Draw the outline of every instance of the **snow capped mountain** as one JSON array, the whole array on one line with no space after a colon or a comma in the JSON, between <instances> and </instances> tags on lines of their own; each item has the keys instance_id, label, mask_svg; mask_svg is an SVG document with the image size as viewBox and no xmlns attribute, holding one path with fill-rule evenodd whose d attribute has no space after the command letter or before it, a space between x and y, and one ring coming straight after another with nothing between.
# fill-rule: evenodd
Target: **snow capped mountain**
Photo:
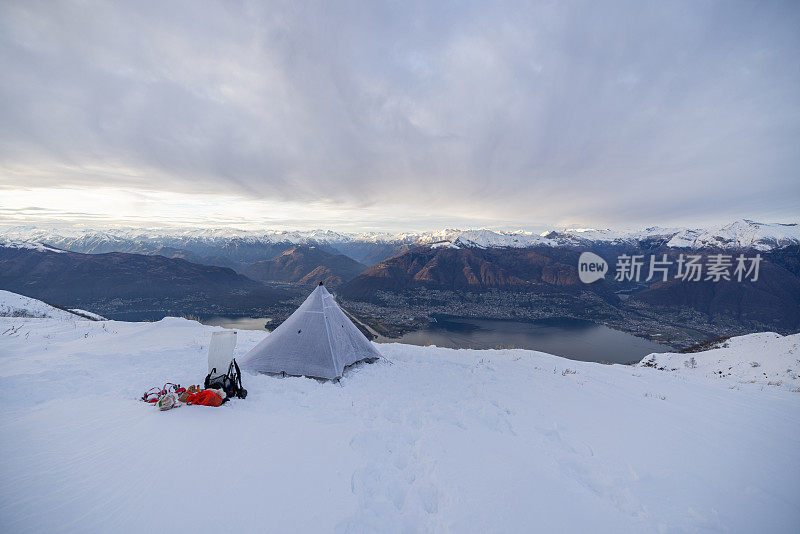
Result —
<instances>
[{"instance_id":1,"label":"snow capped mountain","mask_svg":"<svg viewBox=\"0 0 800 534\"><path fill-rule=\"evenodd\" d=\"M796 224L768 224L742 219L718 228L706 229L684 230L676 233L669 241L667 246L698 249L707 248L740 249L750 248L762 251L766 251L800 244L800 227Z\"/></svg>"},{"instance_id":2,"label":"snow capped mountain","mask_svg":"<svg viewBox=\"0 0 800 534\"><path fill-rule=\"evenodd\" d=\"M628 244L635 245L642 242L655 240L662 241L666 241L678 232L682 230L681 228L652 226L644 229L613 230L609 229L568 229L563 232L573 239L588 243L598 242L612 244Z\"/></svg>"},{"instance_id":3,"label":"snow capped mountain","mask_svg":"<svg viewBox=\"0 0 800 534\"><path fill-rule=\"evenodd\" d=\"M161 247L191 250L201 247L215 247L219 246L325 244L334 247L354 244L429 245L447 241L456 246L487 248L523 248L535 246L590 246L594 244L627 245L662 244L670 247L696 249L713 248L737 250L750 248L762 251L800 245L800 227L796 224L761 223L743 219L719 227L701 228L653 227L623 230L580 228L556 229L540 233L483 229L448 229L424 232L388 233L342 233L328 230L290 231L247 231L227 228L213 229L130 229L122 228L100 229L52 228L46 229L29 226L0 226L0 243L35 243L78 252L95 253L117 251L151 253Z\"/></svg>"},{"instance_id":4,"label":"snow capped mountain","mask_svg":"<svg viewBox=\"0 0 800 534\"><path fill-rule=\"evenodd\" d=\"M15 240L3 241L0 235L0 245L9 248L34 250L40 252L47 252L64 253L65 251L39 242L24 240Z\"/></svg>"},{"instance_id":5,"label":"snow capped mountain","mask_svg":"<svg viewBox=\"0 0 800 534\"><path fill-rule=\"evenodd\" d=\"M538 234L520 231L470 230L449 230L420 234L416 241L420 244L445 241L458 245L492 248L503 247L522 248L534 246L590 246L597 243L617 245L640 245L653 242L676 248L704 249L708 248L731 249L753 249L764 251L800 245L800 227L796 224L768 224L743 219L720 227L693 229L655 226L637 230L624 230L577 228L549 231Z\"/></svg>"},{"instance_id":6,"label":"snow capped mountain","mask_svg":"<svg viewBox=\"0 0 800 534\"><path fill-rule=\"evenodd\" d=\"M594 244L629 245L637 246L646 243L657 243L676 248L702 249L707 248L734 249L754 249L762 251L800 245L800 227L796 224L766 224L743 219L720 227L694 229L656 226L635 230L624 230L577 228L547 231L540 234L522 231L470 230L448 230L418 234L416 244L427 244L445 241L458 245L486 248L498 248L502 247L521 248L536 246L590 246Z\"/></svg>"}]
</instances>

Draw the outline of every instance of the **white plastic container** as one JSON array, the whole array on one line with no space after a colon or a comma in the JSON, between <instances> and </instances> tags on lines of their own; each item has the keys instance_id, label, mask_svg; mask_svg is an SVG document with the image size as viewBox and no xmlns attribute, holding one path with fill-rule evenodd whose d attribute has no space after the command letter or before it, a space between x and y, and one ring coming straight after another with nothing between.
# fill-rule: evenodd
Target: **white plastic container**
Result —
<instances>
[{"instance_id":1,"label":"white plastic container","mask_svg":"<svg viewBox=\"0 0 800 534\"><path fill-rule=\"evenodd\" d=\"M233 353L236 345L237 337L237 332L232 330L213 332L209 347L208 360L208 373L211 374L213 370L213 376L222 375L227 373L229 365L233 358Z\"/></svg>"}]
</instances>

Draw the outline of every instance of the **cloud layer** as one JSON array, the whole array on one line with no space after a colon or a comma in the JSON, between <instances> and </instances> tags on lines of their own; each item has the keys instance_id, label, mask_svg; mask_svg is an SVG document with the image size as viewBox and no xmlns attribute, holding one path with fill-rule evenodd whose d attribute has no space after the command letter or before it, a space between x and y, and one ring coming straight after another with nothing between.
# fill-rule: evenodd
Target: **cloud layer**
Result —
<instances>
[{"instance_id":1,"label":"cloud layer","mask_svg":"<svg viewBox=\"0 0 800 534\"><path fill-rule=\"evenodd\" d=\"M421 2L78 2L25 2L3 2L0 9L0 188L101 188L189 195L216 193L257 203L316 203L351 220L360 208L386 213L386 219L402 228L398 213L411 217L430 215L482 222L615 224L725 220L741 217L796 218L800 213L800 31L800 11L796 3L658 2L477 3Z\"/></svg>"}]
</instances>

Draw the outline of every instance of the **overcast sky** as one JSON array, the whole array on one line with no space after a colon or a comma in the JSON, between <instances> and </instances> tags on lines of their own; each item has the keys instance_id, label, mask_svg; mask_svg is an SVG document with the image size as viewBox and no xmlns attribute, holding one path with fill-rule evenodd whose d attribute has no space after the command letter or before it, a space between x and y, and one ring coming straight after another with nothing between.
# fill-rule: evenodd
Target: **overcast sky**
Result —
<instances>
[{"instance_id":1,"label":"overcast sky","mask_svg":"<svg viewBox=\"0 0 800 534\"><path fill-rule=\"evenodd\" d=\"M44 2L0 2L0 221L84 221L94 223L218 225L391 230L461 227L618 226L721 223L743 217L775 222L800 222L800 3L796 2L463 2L212 2L190 1Z\"/></svg>"}]
</instances>

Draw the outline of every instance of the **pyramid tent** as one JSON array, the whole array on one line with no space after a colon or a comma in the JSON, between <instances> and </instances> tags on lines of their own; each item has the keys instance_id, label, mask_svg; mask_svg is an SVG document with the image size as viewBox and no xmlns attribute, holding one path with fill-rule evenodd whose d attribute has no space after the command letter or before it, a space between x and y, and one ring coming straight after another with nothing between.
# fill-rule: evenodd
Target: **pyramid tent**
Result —
<instances>
[{"instance_id":1,"label":"pyramid tent","mask_svg":"<svg viewBox=\"0 0 800 534\"><path fill-rule=\"evenodd\" d=\"M380 354L370 341L364 336L339 307L330 293L320 284L294 313L239 361L241 368L257 372L276 373L329 379L340 378L345 367L359 361L380 358Z\"/></svg>"}]
</instances>

